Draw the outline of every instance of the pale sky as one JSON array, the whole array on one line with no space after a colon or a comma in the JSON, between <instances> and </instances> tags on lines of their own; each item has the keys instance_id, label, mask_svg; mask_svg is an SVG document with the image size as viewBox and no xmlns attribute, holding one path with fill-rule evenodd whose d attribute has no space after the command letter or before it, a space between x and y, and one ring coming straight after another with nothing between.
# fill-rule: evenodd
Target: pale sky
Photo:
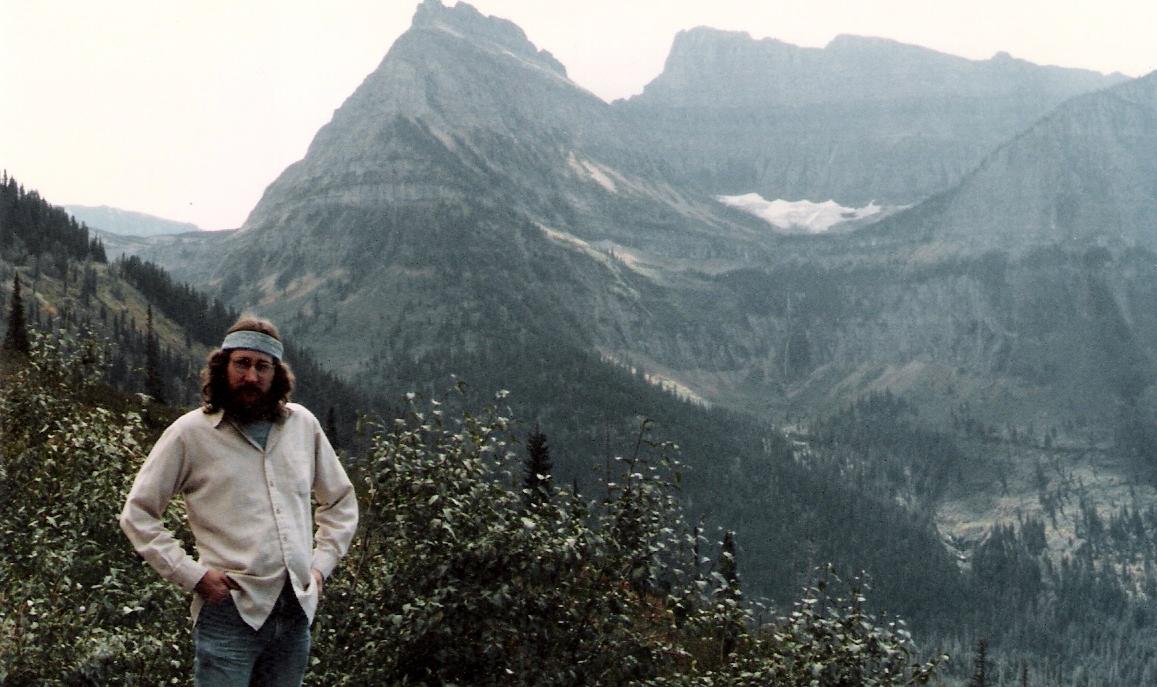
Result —
<instances>
[{"instance_id":1,"label":"pale sky","mask_svg":"<svg viewBox=\"0 0 1157 687\"><path fill-rule=\"evenodd\" d=\"M286 166L302 157L314 134L382 59L395 39L409 27L417 0L200 0L180 3L167 0L0 0L0 167L55 204L110 205L218 229L239 227L264 190ZM634 94L659 73L676 32L703 25L819 48L840 33L890 38L973 59L987 59L1000 50L1033 62L1141 76L1157 68L1157 2L1145 0L661 0L475 0L479 11L514 21L539 48L548 50L565 65L572 80L608 101Z\"/></svg>"}]
</instances>

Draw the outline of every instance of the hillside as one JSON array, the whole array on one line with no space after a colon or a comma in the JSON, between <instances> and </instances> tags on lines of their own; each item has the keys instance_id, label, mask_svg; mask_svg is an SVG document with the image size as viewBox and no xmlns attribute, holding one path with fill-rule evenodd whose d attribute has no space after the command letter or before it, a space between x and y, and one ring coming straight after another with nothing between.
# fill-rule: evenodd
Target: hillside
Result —
<instances>
[{"instance_id":1,"label":"hillside","mask_svg":"<svg viewBox=\"0 0 1157 687\"><path fill-rule=\"evenodd\" d=\"M1036 246L1055 245L1157 248L1157 191L1152 182L1157 173L1152 151L1157 150L1157 72L1106 90L1069 100L1036 125L999 148L941 200L937 214L924 221L937 240L959 250L974 251L996 248L1022 254Z\"/></svg>"},{"instance_id":2,"label":"hillside","mask_svg":"<svg viewBox=\"0 0 1157 687\"><path fill-rule=\"evenodd\" d=\"M59 337L91 342L101 352L90 362L101 368L102 381L122 393L150 394L154 401L187 408L200 405L200 372L207 354L218 345L222 333L237 317L237 311L177 280L155 264L130 255L108 262L100 235L6 174L0 188L0 295L6 312L10 306L15 279L19 276L26 321L30 329L51 341ZM317 364L309 351L293 341L286 347L300 387L295 398L313 406L326 417L337 443L354 443L357 413L383 410L393 402L379 392L353 389ZM8 317L0 323L0 337L7 335Z\"/></svg>"}]
</instances>

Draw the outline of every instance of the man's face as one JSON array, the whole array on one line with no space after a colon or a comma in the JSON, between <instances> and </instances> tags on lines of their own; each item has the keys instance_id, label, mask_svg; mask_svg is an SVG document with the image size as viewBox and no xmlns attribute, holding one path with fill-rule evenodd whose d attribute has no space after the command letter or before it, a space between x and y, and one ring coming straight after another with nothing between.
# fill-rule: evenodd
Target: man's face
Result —
<instances>
[{"instance_id":1,"label":"man's face","mask_svg":"<svg viewBox=\"0 0 1157 687\"><path fill-rule=\"evenodd\" d=\"M234 349L229 353L228 378L229 386L234 402L242 406L252 407L260 403L269 392L274 378L274 359L267 354L245 349Z\"/></svg>"}]
</instances>

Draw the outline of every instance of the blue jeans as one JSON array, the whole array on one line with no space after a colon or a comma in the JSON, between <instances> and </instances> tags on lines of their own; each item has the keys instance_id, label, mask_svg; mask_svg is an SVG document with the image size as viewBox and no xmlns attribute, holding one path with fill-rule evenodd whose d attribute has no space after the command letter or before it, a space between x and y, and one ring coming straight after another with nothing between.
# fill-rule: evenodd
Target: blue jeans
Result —
<instances>
[{"instance_id":1,"label":"blue jeans","mask_svg":"<svg viewBox=\"0 0 1157 687\"><path fill-rule=\"evenodd\" d=\"M310 648L309 623L288 580L269 617L260 630L253 630L240 616L231 598L217 605L206 604L200 611L193 633L195 646L194 676L196 687L279 687L300 686L307 666Z\"/></svg>"}]
</instances>

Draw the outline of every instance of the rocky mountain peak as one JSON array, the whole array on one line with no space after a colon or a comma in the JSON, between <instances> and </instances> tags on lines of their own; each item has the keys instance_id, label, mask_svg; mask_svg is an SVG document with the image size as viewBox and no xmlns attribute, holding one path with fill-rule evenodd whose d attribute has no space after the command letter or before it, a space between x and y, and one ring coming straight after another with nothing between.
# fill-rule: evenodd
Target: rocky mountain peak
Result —
<instances>
[{"instance_id":1,"label":"rocky mountain peak","mask_svg":"<svg viewBox=\"0 0 1157 687\"><path fill-rule=\"evenodd\" d=\"M819 50L802 48L771 38L755 40L746 32L717 30L706 26L679 32L675 37L662 74L647 84L642 95L630 100L646 102L661 102L678 106L709 104L725 105L747 104L751 101L774 101L786 96L773 81L786 86L794 79L792 64L806 60Z\"/></svg>"},{"instance_id":2,"label":"rocky mountain peak","mask_svg":"<svg viewBox=\"0 0 1157 687\"><path fill-rule=\"evenodd\" d=\"M410 29L441 31L478 43L487 44L493 49L508 51L522 58L533 60L561 76L566 77L566 67L547 51L538 49L531 43L522 29L512 22L501 18L484 15L473 6L463 2L447 7L439 0L425 0L418 6Z\"/></svg>"},{"instance_id":3,"label":"rocky mountain peak","mask_svg":"<svg viewBox=\"0 0 1157 687\"><path fill-rule=\"evenodd\" d=\"M757 41L748 32L742 31L723 30L705 26L700 26L690 29L679 31L674 38L668 60L673 61L677 64L690 57L697 57L705 50L714 50L730 48L742 49L754 42L778 44L786 46L789 45L773 38L768 38Z\"/></svg>"},{"instance_id":4,"label":"rocky mountain peak","mask_svg":"<svg viewBox=\"0 0 1157 687\"><path fill-rule=\"evenodd\" d=\"M572 138L613 139L615 133L606 116L607 105L569 80L564 67L547 51L538 49L518 26L504 19L486 16L467 3L446 6L438 0L426 0L417 7L411 28L398 38L380 64L334 114L333 119L317 133L305 158L289 168L270 186L242 229L243 233L260 228L293 226L285 217L312 203L336 203L359 207L402 202L406 200L460 198L467 176L493 174L491 148L510 151L509 143L558 135L569 145ZM604 146L612 150L624 148L614 139Z\"/></svg>"}]
</instances>

